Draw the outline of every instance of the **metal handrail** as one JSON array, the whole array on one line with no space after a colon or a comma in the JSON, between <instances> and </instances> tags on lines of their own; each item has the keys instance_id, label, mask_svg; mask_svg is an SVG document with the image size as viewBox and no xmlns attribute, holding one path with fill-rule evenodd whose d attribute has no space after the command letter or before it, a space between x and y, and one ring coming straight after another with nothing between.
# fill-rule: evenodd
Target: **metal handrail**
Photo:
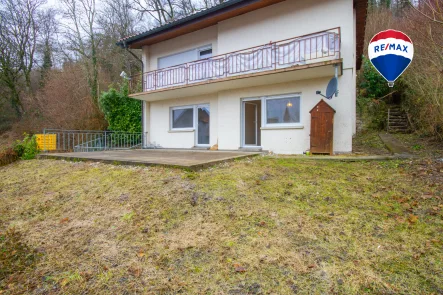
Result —
<instances>
[{"instance_id":1,"label":"metal handrail","mask_svg":"<svg viewBox=\"0 0 443 295\"><path fill-rule=\"evenodd\" d=\"M55 145L55 151L62 152L83 152L111 150L116 150L140 148L143 147L147 137L147 133L137 132L110 131L88 130L74 130L52 129L44 129L43 134L45 135L55 135L56 140ZM45 141L43 141L43 151L47 152L50 148L45 146Z\"/></svg>"},{"instance_id":2,"label":"metal handrail","mask_svg":"<svg viewBox=\"0 0 443 295\"><path fill-rule=\"evenodd\" d=\"M146 72L132 76L131 83L131 91L141 82L141 91L145 92L172 87L192 84L205 81L243 75L251 73L267 71L272 71L296 65L309 63L311 61L325 61L331 58L340 59L341 55L340 49L341 45L341 31L340 27L330 29L316 32L248 48L173 66ZM246 64L237 61L248 55L252 57L250 62ZM295 43L298 43L298 53L296 50L290 51L291 46L296 48ZM293 54L292 59L285 56L288 52ZM286 52L287 53L281 54L281 51ZM331 35L333 42L330 42Z\"/></svg>"}]
</instances>

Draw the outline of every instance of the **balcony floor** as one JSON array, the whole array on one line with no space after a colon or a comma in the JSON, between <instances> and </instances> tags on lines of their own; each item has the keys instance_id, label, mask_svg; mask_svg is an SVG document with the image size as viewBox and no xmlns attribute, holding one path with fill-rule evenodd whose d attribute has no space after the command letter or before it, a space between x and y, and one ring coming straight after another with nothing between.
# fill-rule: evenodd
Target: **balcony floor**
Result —
<instances>
[{"instance_id":1,"label":"balcony floor","mask_svg":"<svg viewBox=\"0 0 443 295\"><path fill-rule=\"evenodd\" d=\"M333 77L335 73L334 65L339 64L339 75L342 71L341 67L342 59L335 60L296 66L275 70L242 75L218 79L204 81L202 82L166 88L145 92L132 94L130 97L141 100L148 101L152 101L165 100L180 97L184 97L202 95L227 90L276 84L285 83L293 81L303 80L326 77Z\"/></svg>"}]
</instances>

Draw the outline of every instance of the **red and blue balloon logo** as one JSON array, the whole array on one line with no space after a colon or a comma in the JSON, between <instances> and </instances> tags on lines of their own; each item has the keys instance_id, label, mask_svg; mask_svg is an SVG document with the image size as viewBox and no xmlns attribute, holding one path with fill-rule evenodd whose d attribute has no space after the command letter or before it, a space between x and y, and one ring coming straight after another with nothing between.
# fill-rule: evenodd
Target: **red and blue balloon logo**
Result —
<instances>
[{"instance_id":1,"label":"red and blue balloon logo","mask_svg":"<svg viewBox=\"0 0 443 295\"><path fill-rule=\"evenodd\" d=\"M370 41L368 49L368 55L372 64L377 70L388 82L389 87L393 87L395 81L407 68L410 64L413 58L414 50L413 44L411 40L407 35L400 31L392 30L387 30L378 33Z\"/></svg>"}]
</instances>

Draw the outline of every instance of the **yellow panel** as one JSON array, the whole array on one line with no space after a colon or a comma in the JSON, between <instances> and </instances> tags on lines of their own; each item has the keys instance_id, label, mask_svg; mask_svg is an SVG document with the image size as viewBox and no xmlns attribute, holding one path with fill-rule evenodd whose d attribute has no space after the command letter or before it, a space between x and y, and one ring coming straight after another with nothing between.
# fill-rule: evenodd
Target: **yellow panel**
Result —
<instances>
[{"instance_id":1,"label":"yellow panel","mask_svg":"<svg viewBox=\"0 0 443 295\"><path fill-rule=\"evenodd\" d=\"M56 134L36 134L36 138L38 149L47 151L56 150L57 136Z\"/></svg>"}]
</instances>

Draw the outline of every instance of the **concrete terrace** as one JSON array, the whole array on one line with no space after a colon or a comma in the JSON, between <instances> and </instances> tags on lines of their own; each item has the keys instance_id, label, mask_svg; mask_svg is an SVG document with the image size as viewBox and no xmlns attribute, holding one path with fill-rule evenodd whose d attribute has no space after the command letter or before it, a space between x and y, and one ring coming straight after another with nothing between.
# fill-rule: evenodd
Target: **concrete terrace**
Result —
<instances>
[{"instance_id":1,"label":"concrete terrace","mask_svg":"<svg viewBox=\"0 0 443 295\"><path fill-rule=\"evenodd\" d=\"M255 152L225 151L193 150L159 149L150 149L140 150L120 150L112 151L90 152L62 153L52 153L39 155L39 159L60 159L76 161L92 161L115 164L128 165L142 165L149 166L158 165L178 167L194 170L204 168L219 163L231 160L258 155L261 153Z\"/></svg>"}]
</instances>

